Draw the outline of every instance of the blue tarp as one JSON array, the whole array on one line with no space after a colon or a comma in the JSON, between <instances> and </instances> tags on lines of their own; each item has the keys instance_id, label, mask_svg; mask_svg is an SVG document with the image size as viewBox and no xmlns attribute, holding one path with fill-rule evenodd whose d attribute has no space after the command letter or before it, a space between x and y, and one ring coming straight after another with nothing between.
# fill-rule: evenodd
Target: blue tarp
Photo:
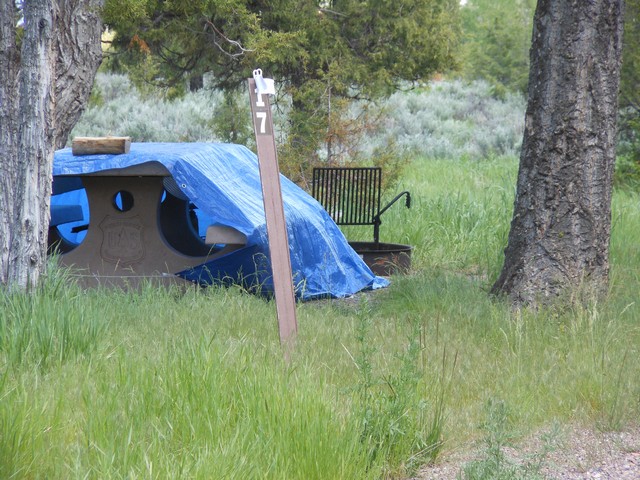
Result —
<instances>
[{"instance_id":1,"label":"blue tarp","mask_svg":"<svg viewBox=\"0 0 640 480\"><path fill-rule=\"evenodd\" d=\"M56 195L56 191L63 191L74 187L61 184L70 180L58 175L77 175L159 161L170 172L181 191L212 223L233 227L247 236L247 247L209 262L195 269L177 273L182 277L196 281L219 279L233 279L260 286L262 292L272 292L273 288L269 261L266 225L257 156L246 147L232 144L198 143L132 143L129 154L73 156L69 148L57 151L54 160L54 193L51 204L82 203L87 217L88 207L80 189ZM389 281L374 275L351 247L335 223L316 200L281 174L281 182L293 274L297 297L304 299L323 297L344 297L365 289L384 287Z\"/></svg>"}]
</instances>

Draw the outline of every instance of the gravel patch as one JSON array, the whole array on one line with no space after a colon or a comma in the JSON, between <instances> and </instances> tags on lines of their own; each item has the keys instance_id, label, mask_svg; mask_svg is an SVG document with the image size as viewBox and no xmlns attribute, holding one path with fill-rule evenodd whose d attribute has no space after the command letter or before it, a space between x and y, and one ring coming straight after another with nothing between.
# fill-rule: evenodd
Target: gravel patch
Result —
<instances>
[{"instance_id":1,"label":"gravel patch","mask_svg":"<svg viewBox=\"0 0 640 480\"><path fill-rule=\"evenodd\" d=\"M577 427L564 428L559 435L553 450L547 454L539 473L542 478L557 480L580 480L584 479L615 480L640 480L640 425L621 432L601 432L597 430ZM463 467L471 461L482 458L482 447L469 445L468 449L463 447L457 451L444 454L435 465L425 467L413 480L454 480L460 477ZM527 440L519 442L517 446L503 449L505 456L516 465L523 465L532 454L542 451L541 435L531 435Z\"/></svg>"}]
</instances>

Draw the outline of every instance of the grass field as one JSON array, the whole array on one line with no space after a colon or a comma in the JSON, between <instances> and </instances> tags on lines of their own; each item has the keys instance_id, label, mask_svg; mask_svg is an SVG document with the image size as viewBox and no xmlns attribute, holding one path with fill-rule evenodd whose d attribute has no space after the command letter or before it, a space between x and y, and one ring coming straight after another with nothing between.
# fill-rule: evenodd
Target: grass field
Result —
<instances>
[{"instance_id":1,"label":"grass field","mask_svg":"<svg viewBox=\"0 0 640 480\"><path fill-rule=\"evenodd\" d=\"M582 423L606 430L621 429L637 421L640 408L640 307L637 302L640 279L640 195L617 190L614 198L611 283L609 297L545 311L513 311L486 293L500 269L513 199L517 165L515 158L499 158L482 162L415 159L397 189L410 189L415 199L411 211L396 205L383 216L381 240L415 245L412 274L393 278L390 288L346 300L310 302L298 305L299 335L290 364L284 364L279 346L274 305L234 288L183 292L145 288L138 292L80 291L59 271L53 269L39 294L0 296L0 478L56 478L351 479L404 478L442 452L483 435L489 406L502 405L502 428L514 439L556 423ZM347 231L351 238L369 238L370 230Z\"/></svg>"}]
</instances>

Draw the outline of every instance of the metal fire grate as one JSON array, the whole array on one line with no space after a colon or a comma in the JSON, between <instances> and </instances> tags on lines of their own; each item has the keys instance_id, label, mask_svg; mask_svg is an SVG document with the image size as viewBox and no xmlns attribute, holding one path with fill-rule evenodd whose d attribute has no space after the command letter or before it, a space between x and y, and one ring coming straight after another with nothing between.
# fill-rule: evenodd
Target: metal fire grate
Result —
<instances>
[{"instance_id":1,"label":"metal fire grate","mask_svg":"<svg viewBox=\"0 0 640 480\"><path fill-rule=\"evenodd\" d=\"M396 196L392 201L381 210L380 208L381 198L382 169L378 167L363 168L339 167L313 168L312 194L321 204L338 225L374 225L374 242L379 244L379 227L381 223L380 216L385 211L402 196L406 195L406 206L410 207L410 193L405 191Z\"/></svg>"}]
</instances>

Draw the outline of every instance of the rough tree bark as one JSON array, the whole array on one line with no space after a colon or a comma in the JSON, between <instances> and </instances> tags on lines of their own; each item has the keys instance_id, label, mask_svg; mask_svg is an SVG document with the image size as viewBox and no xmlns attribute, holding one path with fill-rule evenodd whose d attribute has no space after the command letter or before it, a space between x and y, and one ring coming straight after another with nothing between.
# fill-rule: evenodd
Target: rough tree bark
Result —
<instances>
[{"instance_id":1,"label":"rough tree bark","mask_svg":"<svg viewBox=\"0 0 640 480\"><path fill-rule=\"evenodd\" d=\"M14 207L12 187L15 183L14 160L10 162L9 158L14 158L17 141L17 131L14 124L18 109L16 99L19 58L16 46L15 28L16 23L15 6L14 2L7 0L0 0L0 183L0 283L4 283L8 277L8 269L11 238L10 232L14 216Z\"/></svg>"},{"instance_id":2,"label":"rough tree bark","mask_svg":"<svg viewBox=\"0 0 640 480\"><path fill-rule=\"evenodd\" d=\"M55 65L55 82L54 97L57 105L54 110L55 142L56 149L64 147L71 131L79 119L85 108L92 89L96 72L102 61L101 37L103 28L101 13L104 0L57 0L57 24L61 26L57 32L54 45Z\"/></svg>"},{"instance_id":3,"label":"rough tree bark","mask_svg":"<svg viewBox=\"0 0 640 480\"><path fill-rule=\"evenodd\" d=\"M51 169L53 152L51 118L53 106L52 91L52 69L50 63L54 25L52 0L44 0L26 3L24 9L24 36L22 40L21 64L18 77L18 114L16 119L17 141L15 148L15 162L11 162L12 151L7 161L12 165L14 182L12 199L15 203L14 220L10 233L10 250L8 276L21 286L32 285L44 263L44 255L40 250L46 250L46 242L49 212L42 209L43 196L49 197L51 189L51 178L46 171Z\"/></svg>"},{"instance_id":4,"label":"rough tree bark","mask_svg":"<svg viewBox=\"0 0 640 480\"><path fill-rule=\"evenodd\" d=\"M15 0L0 0L0 284L25 289L35 286L45 266L49 217L49 199L51 191L51 175L54 149L64 145L70 132L86 105L97 69L102 59L100 40L102 25L100 17L101 0L31 0L23 3L23 36L19 47L17 39Z\"/></svg>"},{"instance_id":5,"label":"rough tree bark","mask_svg":"<svg viewBox=\"0 0 640 480\"><path fill-rule=\"evenodd\" d=\"M534 19L529 82L528 102L515 205L503 269L492 289L493 293L506 293L517 305L546 303L566 291L585 284L599 288L605 287L608 282L612 179L615 156L616 119L622 42L623 0L539 0Z\"/></svg>"}]
</instances>

